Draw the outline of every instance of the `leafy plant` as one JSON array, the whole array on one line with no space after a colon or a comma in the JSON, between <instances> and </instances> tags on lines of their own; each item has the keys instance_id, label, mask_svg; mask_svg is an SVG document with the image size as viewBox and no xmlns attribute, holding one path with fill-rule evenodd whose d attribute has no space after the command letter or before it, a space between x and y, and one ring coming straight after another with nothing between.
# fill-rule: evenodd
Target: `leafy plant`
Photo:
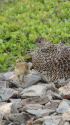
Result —
<instances>
[{"instance_id":1,"label":"leafy plant","mask_svg":"<svg viewBox=\"0 0 70 125\"><path fill-rule=\"evenodd\" d=\"M7 67L9 67L15 64L16 57L17 58L23 56L26 51L28 51L32 49L35 49L35 45L34 47L33 42L38 36L43 36L45 37L55 44L61 42L59 41L64 40L66 45L70 45L70 4L69 0L30 0L14 0L8 0L8 1L6 4L4 1L0 1L0 72L8 70L7 69ZM25 58L29 58L27 55Z\"/></svg>"}]
</instances>

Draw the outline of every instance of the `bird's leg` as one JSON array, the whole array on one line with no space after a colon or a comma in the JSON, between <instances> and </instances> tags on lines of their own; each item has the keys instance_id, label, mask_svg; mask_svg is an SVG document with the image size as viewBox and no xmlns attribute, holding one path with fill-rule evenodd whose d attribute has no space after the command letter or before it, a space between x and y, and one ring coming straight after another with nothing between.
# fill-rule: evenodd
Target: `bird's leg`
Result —
<instances>
[{"instance_id":1,"label":"bird's leg","mask_svg":"<svg viewBox=\"0 0 70 125\"><path fill-rule=\"evenodd\" d=\"M22 76L22 82L24 82L24 76Z\"/></svg>"},{"instance_id":2,"label":"bird's leg","mask_svg":"<svg viewBox=\"0 0 70 125\"><path fill-rule=\"evenodd\" d=\"M17 79L17 81L20 82L20 76L18 74Z\"/></svg>"},{"instance_id":3,"label":"bird's leg","mask_svg":"<svg viewBox=\"0 0 70 125\"><path fill-rule=\"evenodd\" d=\"M24 76L22 74L20 78L21 83L24 82Z\"/></svg>"}]
</instances>

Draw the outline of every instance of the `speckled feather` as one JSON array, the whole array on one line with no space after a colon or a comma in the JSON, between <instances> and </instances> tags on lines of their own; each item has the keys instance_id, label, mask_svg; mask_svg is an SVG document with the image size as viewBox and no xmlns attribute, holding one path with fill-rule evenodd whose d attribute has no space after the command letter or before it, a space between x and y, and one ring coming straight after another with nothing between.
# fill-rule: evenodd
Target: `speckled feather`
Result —
<instances>
[{"instance_id":1,"label":"speckled feather","mask_svg":"<svg viewBox=\"0 0 70 125\"><path fill-rule=\"evenodd\" d=\"M46 76L47 78L48 83L50 81L52 81L63 78L67 79L70 78L70 47L62 44L53 44L51 43L46 39L42 37L40 37L35 40L36 45L40 48L38 48L33 52L32 57L32 61L34 69L41 73L41 74Z\"/></svg>"}]
</instances>

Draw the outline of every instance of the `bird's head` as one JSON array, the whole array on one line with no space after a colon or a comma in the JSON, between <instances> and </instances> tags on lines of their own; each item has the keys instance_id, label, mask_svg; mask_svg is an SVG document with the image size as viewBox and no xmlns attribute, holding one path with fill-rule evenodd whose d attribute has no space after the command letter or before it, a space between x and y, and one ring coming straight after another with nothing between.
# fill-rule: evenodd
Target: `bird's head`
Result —
<instances>
[{"instance_id":1,"label":"bird's head","mask_svg":"<svg viewBox=\"0 0 70 125\"><path fill-rule=\"evenodd\" d=\"M16 64L23 62L25 61L21 58L19 58L16 60Z\"/></svg>"},{"instance_id":2,"label":"bird's head","mask_svg":"<svg viewBox=\"0 0 70 125\"><path fill-rule=\"evenodd\" d=\"M45 46L46 44L50 43L49 40L45 39L47 38L41 37L39 37L35 39L34 44L38 47L40 48L41 47Z\"/></svg>"}]
</instances>

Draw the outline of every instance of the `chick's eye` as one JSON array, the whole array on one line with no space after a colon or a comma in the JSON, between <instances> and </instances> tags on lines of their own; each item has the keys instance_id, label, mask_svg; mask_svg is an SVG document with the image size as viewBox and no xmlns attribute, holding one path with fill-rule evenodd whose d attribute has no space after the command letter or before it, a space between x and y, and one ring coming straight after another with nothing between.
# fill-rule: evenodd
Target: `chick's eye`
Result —
<instances>
[{"instance_id":1,"label":"chick's eye","mask_svg":"<svg viewBox=\"0 0 70 125\"><path fill-rule=\"evenodd\" d=\"M20 61L17 61L18 64Z\"/></svg>"},{"instance_id":2,"label":"chick's eye","mask_svg":"<svg viewBox=\"0 0 70 125\"><path fill-rule=\"evenodd\" d=\"M41 41L38 42L41 43Z\"/></svg>"}]
</instances>

